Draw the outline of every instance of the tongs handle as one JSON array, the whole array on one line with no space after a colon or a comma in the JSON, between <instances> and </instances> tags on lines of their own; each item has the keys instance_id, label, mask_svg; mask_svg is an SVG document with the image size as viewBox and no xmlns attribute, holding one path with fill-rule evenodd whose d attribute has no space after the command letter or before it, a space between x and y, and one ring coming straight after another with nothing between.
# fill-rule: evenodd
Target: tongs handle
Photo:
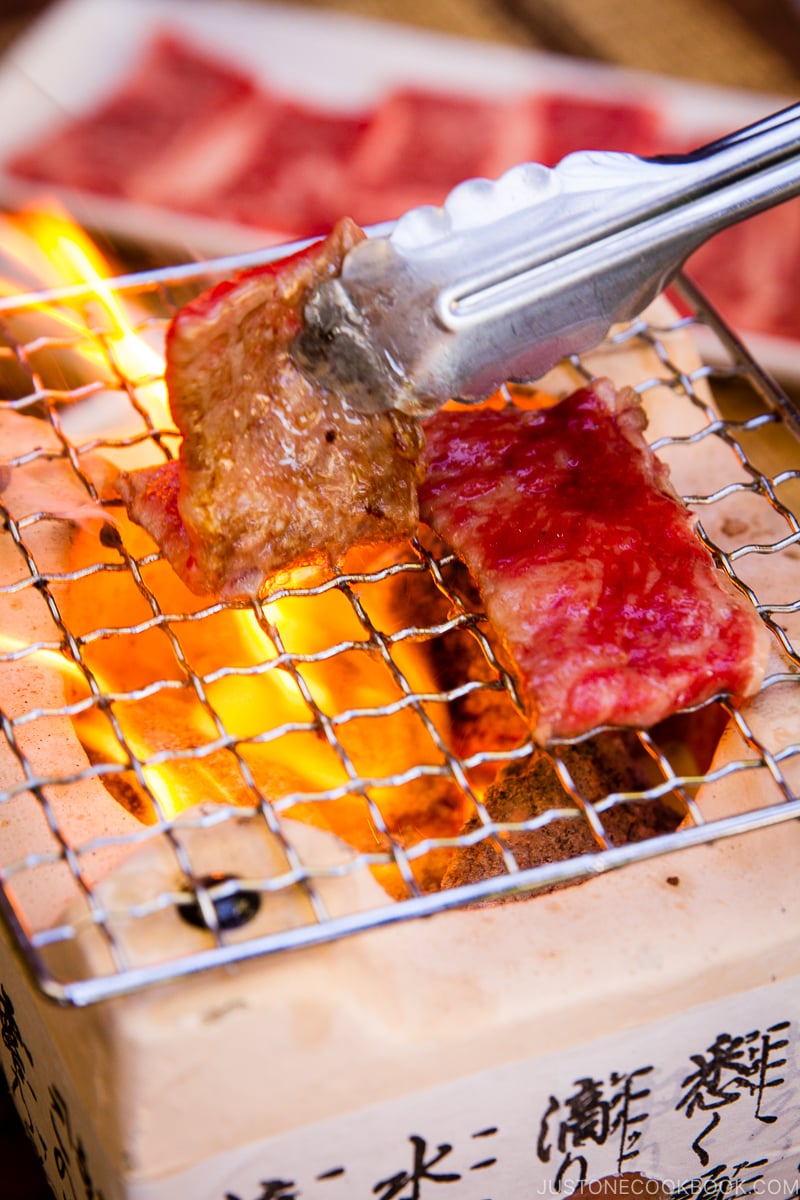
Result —
<instances>
[{"instance_id":1,"label":"tongs handle","mask_svg":"<svg viewBox=\"0 0 800 1200\"><path fill-rule=\"evenodd\" d=\"M322 286L306 310L307 328L298 345L299 357L323 367L356 407L378 409L392 406L418 413L432 410L449 397L481 398L505 379L534 379L565 355L583 351L601 340L613 323L633 317L662 290L692 252L719 230L800 193L800 105L795 105L685 155L646 159L614 152L577 152L550 170L536 164L518 165L496 182L474 179L457 186L441 209L427 206L402 216L388 238L369 239L348 254L341 277Z\"/></svg>"},{"instance_id":2,"label":"tongs handle","mask_svg":"<svg viewBox=\"0 0 800 1200\"><path fill-rule=\"evenodd\" d=\"M665 281L658 260L674 274L689 254L717 231L800 193L800 104L687 155L643 159L621 154L578 153L565 159L553 174L563 173L565 209L558 224L546 231L530 229L525 240L513 236L510 221L511 244L487 255L477 270L462 270L460 278L444 285L436 301L436 313L445 328L454 329L510 315L527 294L540 299L543 279L534 275L535 267L554 268L567 280L571 255L588 250L586 257L597 270L634 260L639 262L646 279L654 274L653 293L660 291ZM391 240L403 245L403 222L398 223ZM621 299L622 307L617 319L633 315ZM490 236L489 226L481 233Z\"/></svg>"}]
</instances>

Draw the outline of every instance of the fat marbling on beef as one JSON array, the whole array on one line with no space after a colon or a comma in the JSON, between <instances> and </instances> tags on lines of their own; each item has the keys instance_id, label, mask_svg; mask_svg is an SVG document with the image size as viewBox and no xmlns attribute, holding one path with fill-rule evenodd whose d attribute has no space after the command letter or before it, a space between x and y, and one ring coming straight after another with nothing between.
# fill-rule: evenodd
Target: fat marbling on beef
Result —
<instances>
[{"instance_id":1,"label":"fat marbling on beef","mask_svg":"<svg viewBox=\"0 0 800 1200\"><path fill-rule=\"evenodd\" d=\"M674 712L727 692L740 699L758 689L765 669L768 635L753 606L718 567L695 531L693 516L671 489L667 467L651 452L642 434L646 419L634 392L600 380L546 409L440 411L426 421L426 477L420 489L420 515L466 564L481 589L488 618L503 641L539 743L576 737L605 724L647 728Z\"/></svg>"},{"instance_id":2,"label":"fat marbling on beef","mask_svg":"<svg viewBox=\"0 0 800 1200\"><path fill-rule=\"evenodd\" d=\"M320 279L338 273L346 251L365 236L352 221L343 220L326 240L276 265L252 270L203 294L178 312L168 331L166 378L172 413L183 438L179 460L120 476L119 488L131 517L149 531L182 579L197 593L215 593L227 599L256 595L266 579L282 569L326 556L339 557L352 546L415 534L418 522L417 479L422 437L417 421L398 412L361 414L302 374L291 358L291 344L300 327L307 293Z\"/></svg>"}]
</instances>

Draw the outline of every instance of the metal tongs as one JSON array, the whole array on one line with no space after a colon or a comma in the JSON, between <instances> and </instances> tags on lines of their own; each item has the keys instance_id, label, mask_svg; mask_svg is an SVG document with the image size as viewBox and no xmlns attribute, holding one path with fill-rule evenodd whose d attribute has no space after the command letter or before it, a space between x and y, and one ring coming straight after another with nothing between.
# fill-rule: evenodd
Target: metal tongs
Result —
<instances>
[{"instance_id":1,"label":"metal tongs","mask_svg":"<svg viewBox=\"0 0 800 1200\"><path fill-rule=\"evenodd\" d=\"M633 318L665 287L691 253L719 230L800 194L800 103L683 156L645 158L618 152L577 152L550 169L531 162L514 167L495 182L472 178L456 187L442 207L425 206L404 214L387 235L370 237L347 253L340 276L323 282L307 302L304 328L295 341L294 355L308 373L337 388L354 408L372 412L394 407L418 416L433 411L448 398L481 399L506 380L534 380L565 356L596 346L615 323Z\"/></svg>"}]
</instances>

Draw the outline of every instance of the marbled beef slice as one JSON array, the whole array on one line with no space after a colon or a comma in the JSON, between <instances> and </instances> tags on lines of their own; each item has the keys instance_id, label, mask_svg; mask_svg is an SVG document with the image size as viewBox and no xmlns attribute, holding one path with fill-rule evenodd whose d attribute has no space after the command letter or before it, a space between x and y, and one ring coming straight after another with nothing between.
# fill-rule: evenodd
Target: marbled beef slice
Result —
<instances>
[{"instance_id":1,"label":"marbled beef slice","mask_svg":"<svg viewBox=\"0 0 800 1200\"><path fill-rule=\"evenodd\" d=\"M695 518L670 487L667 467L649 450L642 433L646 418L634 392L600 380L542 411L494 410L441 411L425 421L427 475L420 489L421 516L466 564L481 590L488 618L500 636L519 682L537 742L574 738L603 725L650 727L673 713L725 692L741 699L759 689L766 663L769 635L752 605L719 568L695 531Z\"/></svg>"}]
</instances>

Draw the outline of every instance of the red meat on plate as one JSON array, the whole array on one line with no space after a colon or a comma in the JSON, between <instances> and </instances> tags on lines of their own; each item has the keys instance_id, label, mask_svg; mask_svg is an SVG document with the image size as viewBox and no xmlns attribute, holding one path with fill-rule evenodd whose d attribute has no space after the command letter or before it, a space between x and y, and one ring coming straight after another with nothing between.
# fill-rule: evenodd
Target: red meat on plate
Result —
<instances>
[{"instance_id":1,"label":"red meat on plate","mask_svg":"<svg viewBox=\"0 0 800 1200\"><path fill-rule=\"evenodd\" d=\"M531 138L528 113L515 103L431 89L409 87L394 90L378 105L353 157L347 209L362 224L393 218L420 204L441 204L450 190L463 180L478 176L495 178L525 157Z\"/></svg>"},{"instance_id":2,"label":"red meat on plate","mask_svg":"<svg viewBox=\"0 0 800 1200\"><path fill-rule=\"evenodd\" d=\"M759 689L766 663L769 635L752 605L714 564L712 556L695 533L693 517L669 486L667 469L650 450L642 435L645 419L637 397L630 389L617 393L608 381L598 381L552 407L537 411L491 410L441 411L425 422L427 475L420 488L420 515L466 564L481 589L489 620L502 639L539 743L576 737L605 724L648 728L669 715L727 692L740 699Z\"/></svg>"},{"instance_id":3,"label":"red meat on plate","mask_svg":"<svg viewBox=\"0 0 800 1200\"><path fill-rule=\"evenodd\" d=\"M727 322L739 331L800 339L800 316L796 299L796 283L800 261L800 200L794 200L724 230L699 249L687 262L686 271L699 285Z\"/></svg>"},{"instance_id":4,"label":"red meat on plate","mask_svg":"<svg viewBox=\"0 0 800 1200\"><path fill-rule=\"evenodd\" d=\"M248 114L252 137L236 165L191 207L212 217L231 220L259 227L311 236L328 231L347 207L346 200L352 158L368 124L368 117L358 112L336 111L300 104L264 92Z\"/></svg>"},{"instance_id":5,"label":"red meat on plate","mask_svg":"<svg viewBox=\"0 0 800 1200\"><path fill-rule=\"evenodd\" d=\"M664 149L660 144L662 120L657 108L634 99L593 97L544 92L523 101L530 108L533 139L526 151L526 157L552 166L570 153L581 150L608 150L649 156Z\"/></svg>"},{"instance_id":6,"label":"red meat on plate","mask_svg":"<svg viewBox=\"0 0 800 1200\"><path fill-rule=\"evenodd\" d=\"M256 91L248 76L170 34L163 34L150 42L122 85L97 107L70 120L12 159L6 169L23 178L112 195L130 196L132 182L144 167L157 171L158 161L169 162L169 156L190 137L197 138L208 125L230 115Z\"/></svg>"}]
</instances>

